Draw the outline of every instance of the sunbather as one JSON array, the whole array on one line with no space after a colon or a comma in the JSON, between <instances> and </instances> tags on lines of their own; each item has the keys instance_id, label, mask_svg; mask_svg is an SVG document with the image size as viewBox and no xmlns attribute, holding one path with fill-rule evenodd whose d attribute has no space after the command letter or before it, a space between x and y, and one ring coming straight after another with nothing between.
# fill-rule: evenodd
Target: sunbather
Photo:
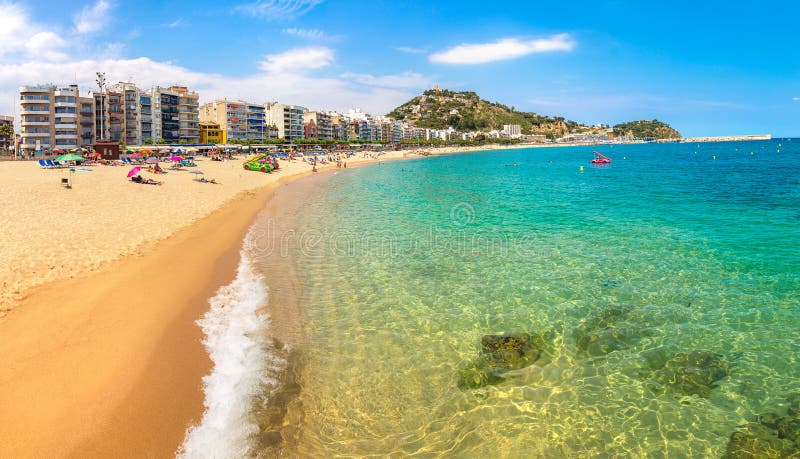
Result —
<instances>
[{"instance_id":1,"label":"sunbather","mask_svg":"<svg viewBox=\"0 0 800 459\"><path fill-rule=\"evenodd\" d=\"M210 179L206 179L205 176L198 180L203 183L208 183L217 184L216 180L214 178Z\"/></svg>"},{"instance_id":2,"label":"sunbather","mask_svg":"<svg viewBox=\"0 0 800 459\"><path fill-rule=\"evenodd\" d=\"M160 185L164 182L157 181L149 178L145 179L141 175L137 175L133 177L131 177L131 181L136 182L134 183L147 184Z\"/></svg>"}]
</instances>

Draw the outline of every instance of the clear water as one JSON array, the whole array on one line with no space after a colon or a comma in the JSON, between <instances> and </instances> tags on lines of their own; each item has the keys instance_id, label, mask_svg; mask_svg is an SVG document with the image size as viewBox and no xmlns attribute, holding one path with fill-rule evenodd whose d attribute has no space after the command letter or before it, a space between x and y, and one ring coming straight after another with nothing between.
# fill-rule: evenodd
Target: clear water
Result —
<instances>
[{"instance_id":1,"label":"clear water","mask_svg":"<svg viewBox=\"0 0 800 459\"><path fill-rule=\"evenodd\" d=\"M341 172L317 189L299 214L298 232L303 238L293 254L302 290L303 331L308 344L297 377L302 390L288 408L285 442L300 456L364 455L498 457L720 457L732 431L760 413L784 406L787 394L800 388L800 174L800 139L745 143L641 145L594 147L614 159L610 166L590 166L591 148L553 148L472 153L390 163ZM548 332L542 355L533 365L504 374L505 382L474 388L459 388L459 373L479 356L483 334ZM703 349L719 355L729 371L703 394L685 393L656 378L648 356L686 353ZM611 349L588 351L578 344L593 317L626 308L609 326L618 331Z\"/></svg>"}]
</instances>

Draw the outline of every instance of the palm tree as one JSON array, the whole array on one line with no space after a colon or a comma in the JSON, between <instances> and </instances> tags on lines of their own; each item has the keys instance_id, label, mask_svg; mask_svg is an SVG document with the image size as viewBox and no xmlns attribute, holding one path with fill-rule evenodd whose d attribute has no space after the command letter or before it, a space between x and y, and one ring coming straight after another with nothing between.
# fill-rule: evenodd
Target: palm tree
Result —
<instances>
[{"instance_id":1,"label":"palm tree","mask_svg":"<svg viewBox=\"0 0 800 459\"><path fill-rule=\"evenodd\" d=\"M5 123L0 126L0 139L5 139L5 143L4 141L3 144L6 150L8 150L8 146L11 144L11 140L13 136L14 132L12 125L9 123Z\"/></svg>"}]
</instances>

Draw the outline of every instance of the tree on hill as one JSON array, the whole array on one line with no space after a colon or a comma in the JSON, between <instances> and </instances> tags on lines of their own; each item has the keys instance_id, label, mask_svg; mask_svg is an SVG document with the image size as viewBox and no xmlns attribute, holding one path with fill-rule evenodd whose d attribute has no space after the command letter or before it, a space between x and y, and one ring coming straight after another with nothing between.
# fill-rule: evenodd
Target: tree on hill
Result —
<instances>
[{"instance_id":1,"label":"tree on hill","mask_svg":"<svg viewBox=\"0 0 800 459\"><path fill-rule=\"evenodd\" d=\"M633 121L617 124L613 128L615 134L627 137L642 138L669 139L678 139L682 137L679 132L667 124L655 119L651 120L641 120Z\"/></svg>"}]
</instances>

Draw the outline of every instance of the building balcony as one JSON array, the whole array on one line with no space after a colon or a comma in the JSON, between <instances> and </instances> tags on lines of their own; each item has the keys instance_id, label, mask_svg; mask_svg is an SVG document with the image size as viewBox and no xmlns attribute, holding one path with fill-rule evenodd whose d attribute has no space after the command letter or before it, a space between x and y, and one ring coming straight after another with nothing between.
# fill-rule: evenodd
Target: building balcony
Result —
<instances>
[{"instance_id":1,"label":"building balcony","mask_svg":"<svg viewBox=\"0 0 800 459\"><path fill-rule=\"evenodd\" d=\"M58 149L69 149L76 148L78 147L77 143L77 139L74 139L76 140L70 143L66 143L62 142L63 143L56 142L56 144L55 148Z\"/></svg>"},{"instance_id":2,"label":"building balcony","mask_svg":"<svg viewBox=\"0 0 800 459\"><path fill-rule=\"evenodd\" d=\"M31 126L47 126L51 125L49 121L26 121L23 119L20 124L22 127Z\"/></svg>"},{"instance_id":3,"label":"building balcony","mask_svg":"<svg viewBox=\"0 0 800 459\"><path fill-rule=\"evenodd\" d=\"M55 102L54 105L56 107L77 107L77 103L75 102Z\"/></svg>"},{"instance_id":4,"label":"building balcony","mask_svg":"<svg viewBox=\"0 0 800 459\"><path fill-rule=\"evenodd\" d=\"M77 113L55 113L56 116L62 118L77 118Z\"/></svg>"},{"instance_id":5,"label":"building balcony","mask_svg":"<svg viewBox=\"0 0 800 459\"><path fill-rule=\"evenodd\" d=\"M81 134L81 138L85 139L87 138L91 138L93 137L93 133L89 132L87 133L83 133Z\"/></svg>"},{"instance_id":6,"label":"building balcony","mask_svg":"<svg viewBox=\"0 0 800 459\"><path fill-rule=\"evenodd\" d=\"M43 110L37 109L32 109L29 107L22 107L21 112L20 110L20 115L36 115L49 114L49 107L47 107Z\"/></svg>"},{"instance_id":7,"label":"building balcony","mask_svg":"<svg viewBox=\"0 0 800 459\"><path fill-rule=\"evenodd\" d=\"M70 140L77 141L77 134L56 134L55 137L57 141L60 140Z\"/></svg>"},{"instance_id":8,"label":"building balcony","mask_svg":"<svg viewBox=\"0 0 800 459\"><path fill-rule=\"evenodd\" d=\"M55 129L75 129L76 125L77 124L71 123L59 123L54 125Z\"/></svg>"},{"instance_id":9,"label":"building balcony","mask_svg":"<svg viewBox=\"0 0 800 459\"><path fill-rule=\"evenodd\" d=\"M24 139L26 138L41 137L49 137L51 133L47 132L25 132L20 134L20 137Z\"/></svg>"}]
</instances>

